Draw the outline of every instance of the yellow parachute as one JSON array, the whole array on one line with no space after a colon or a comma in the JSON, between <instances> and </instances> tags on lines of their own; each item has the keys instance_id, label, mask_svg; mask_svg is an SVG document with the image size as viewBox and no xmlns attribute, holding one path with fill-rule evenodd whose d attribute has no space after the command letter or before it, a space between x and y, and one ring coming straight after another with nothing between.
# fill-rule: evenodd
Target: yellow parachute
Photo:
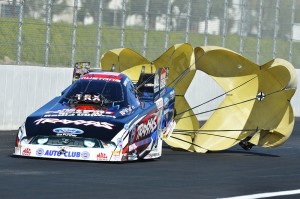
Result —
<instances>
[{"instance_id":1,"label":"yellow parachute","mask_svg":"<svg viewBox=\"0 0 300 199\"><path fill-rule=\"evenodd\" d=\"M288 139L292 132L294 124L294 119L293 110L290 103L291 99L295 92L297 83L294 67L288 62L282 59L275 59L261 66L254 63L242 56L230 50L215 46L198 47L194 48L189 44L176 44L170 48L158 58L151 62L139 54L128 48L115 49L107 52L101 57L101 65L102 69L110 69L112 65L115 65L117 71L122 72L129 76L132 80L138 80L143 65L148 73L156 70L156 68L169 67L170 70L167 85L174 87L176 95L175 102L175 108L177 112L176 119L177 124L176 128L170 137L163 140L172 147L184 149L189 151L202 152L224 150L229 148L239 143L243 148L247 148L256 145L264 147L275 147L281 145ZM194 112L194 108L191 108L185 97L186 92L194 77L196 70L202 71L211 77L223 90L224 99L205 123L200 127L196 115L201 113Z\"/></svg>"}]
</instances>

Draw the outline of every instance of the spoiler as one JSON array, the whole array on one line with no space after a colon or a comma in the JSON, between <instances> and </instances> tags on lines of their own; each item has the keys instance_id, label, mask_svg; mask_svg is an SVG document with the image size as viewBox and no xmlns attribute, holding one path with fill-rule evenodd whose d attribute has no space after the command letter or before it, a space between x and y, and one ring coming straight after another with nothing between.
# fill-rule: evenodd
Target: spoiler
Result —
<instances>
[{"instance_id":1,"label":"spoiler","mask_svg":"<svg viewBox=\"0 0 300 199\"><path fill-rule=\"evenodd\" d=\"M144 73L144 67L142 67L142 70L138 81L136 85L136 89L137 89L140 95L140 97L146 98L157 99L162 95L165 93L169 71L169 68L158 68L154 74L152 73Z\"/></svg>"}]
</instances>

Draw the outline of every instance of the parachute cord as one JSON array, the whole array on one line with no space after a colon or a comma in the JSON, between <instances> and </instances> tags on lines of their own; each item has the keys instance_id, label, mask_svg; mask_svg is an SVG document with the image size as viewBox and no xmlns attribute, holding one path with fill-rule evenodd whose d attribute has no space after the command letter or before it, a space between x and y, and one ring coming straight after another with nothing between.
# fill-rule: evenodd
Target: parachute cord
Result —
<instances>
[{"instance_id":1,"label":"parachute cord","mask_svg":"<svg viewBox=\"0 0 300 199\"><path fill-rule=\"evenodd\" d=\"M173 51L166 62L166 64L167 66L170 62L171 58L175 53L176 49L173 50Z\"/></svg>"},{"instance_id":2,"label":"parachute cord","mask_svg":"<svg viewBox=\"0 0 300 199\"><path fill-rule=\"evenodd\" d=\"M178 140L192 145L203 149L208 151L209 150L205 148L191 142L181 139L176 137L170 136L171 138L176 139Z\"/></svg>"},{"instance_id":3,"label":"parachute cord","mask_svg":"<svg viewBox=\"0 0 300 199\"><path fill-rule=\"evenodd\" d=\"M177 134L177 132L191 133L206 132L217 132L215 131L222 132L227 132L242 131L252 131L256 132L260 130L263 130L261 129L256 128L254 129L247 129L231 130L228 129L224 130L200 130L202 129L194 130L185 130L175 129L173 132ZM266 130L265 128L264 130Z\"/></svg>"},{"instance_id":4,"label":"parachute cord","mask_svg":"<svg viewBox=\"0 0 300 199\"><path fill-rule=\"evenodd\" d=\"M181 115L184 114L184 113L199 107L204 105L223 96L239 88L248 83L258 77L256 76L238 86L228 91L226 91L226 92L211 99L198 105L188 109L177 114L177 115Z\"/></svg>"},{"instance_id":5,"label":"parachute cord","mask_svg":"<svg viewBox=\"0 0 300 199\"><path fill-rule=\"evenodd\" d=\"M286 87L283 88L276 91L274 91L265 95L266 96L272 95L282 91L286 90Z\"/></svg>"},{"instance_id":6,"label":"parachute cord","mask_svg":"<svg viewBox=\"0 0 300 199\"><path fill-rule=\"evenodd\" d=\"M200 133L202 134L214 136L219 137L226 138L238 141L242 141L245 139L239 139L226 136L220 135L211 134L207 133ZM175 137L171 135L170 137L174 139L176 139L190 144L206 150L209 151L209 150L205 148L191 142L186 141L182 139ZM241 130L244 131L254 131L254 133L258 132L258 131L263 129L258 129L258 127L255 129ZM173 134L182 135L189 136L189 134L179 133L175 133ZM203 130L197 130L200 131L205 131ZM235 131L239 131L237 130L232 130ZM226 131L228 131L227 129Z\"/></svg>"},{"instance_id":7,"label":"parachute cord","mask_svg":"<svg viewBox=\"0 0 300 199\"><path fill-rule=\"evenodd\" d=\"M155 73L150 76L137 87L136 90L137 90L141 87L143 86L151 80L151 79L155 74Z\"/></svg>"},{"instance_id":8,"label":"parachute cord","mask_svg":"<svg viewBox=\"0 0 300 199\"><path fill-rule=\"evenodd\" d=\"M223 135L218 135L207 133L200 133L204 135L209 135L213 136L218 137L226 138L238 141L242 141L245 139L243 138L244 139L239 139L230 137ZM217 130L220 131L253 131L253 134L259 131L259 130L263 130L261 129L255 128L257 129L238 130ZM173 134L180 135L191 136L188 134L180 133L176 133L176 132ZM201 131L216 131L214 130L197 130L195 131L191 131L194 133L198 131L198 132ZM173 138L176 138L172 136L170 136ZM192 144L194 143L189 143Z\"/></svg>"},{"instance_id":9,"label":"parachute cord","mask_svg":"<svg viewBox=\"0 0 300 199\"><path fill-rule=\"evenodd\" d=\"M256 99L256 97L254 98L252 98L244 101L229 105L221 107L214 109L210 109L212 110L205 111L195 114L194 114L184 117L177 119L175 119L175 121L179 121L178 120L194 116L198 115L203 114L214 111L226 108L237 105L251 101Z\"/></svg>"},{"instance_id":10,"label":"parachute cord","mask_svg":"<svg viewBox=\"0 0 300 199\"><path fill-rule=\"evenodd\" d=\"M203 114L214 111L226 108L237 105L248 102L254 100L258 99L257 98L256 96L255 98L253 98L240 102L226 106L217 108L216 109L212 109L207 111L199 112L201 113L194 114L184 117L177 119L175 119L175 121L179 121L178 120L194 116L198 115ZM274 91L265 95L265 97L272 95L285 90L286 89L284 86L284 88ZM177 116L180 114L175 115Z\"/></svg>"},{"instance_id":11,"label":"parachute cord","mask_svg":"<svg viewBox=\"0 0 300 199\"><path fill-rule=\"evenodd\" d=\"M174 79L173 82L172 82L168 85L167 86L168 88L170 84L171 85L174 81L178 81L179 77L180 79L182 78L186 75L184 74L188 72L186 71L193 65L191 65L183 72L184 73ZM145 85L146 83L150 81L150 80L155 74L154 72L150 77L141 83L136 89L137 90L141 87ZM168 66L172 56L173 56L176 50L174 50L171 54L166 62L167 67Z\"/></svg>"},{"instance_id":12,"label":"parachute cord","mask_svg":"<svg viewBox=\"0 0 300 199\"><path fill-rule=\"evenodd\" d=\"M184 70L182 74L177 77L169 84L167 85L169 86L173 84L174 83L173 87L172 85L173 88L187 75L191 67L197 63L199 59L203 57L205 54L205 53L203 54L196 59L191 65L190 63L190 66Z\"/></svg>"},{"instance_id":13,"label":"parachute cord","mask_svg":"<svg viewBox=\"0 0 300 199\"><path fill-rule=\"evenodd\" d=\"M171 85L174 84L172 87L172 88L176 87L177 84L188 74L189 70L192 65L189 66L189 67L185 69L182 73L171 82L167 85L167 87L171 87Z\"/></svg>"},{"instance_id":14,"label":"parachute cord","mask_svg":"<svg viewBox=\"0 0 300 199\"><path fill-rule=\"evenodd\" d=\"M204 135L209 135L213 136L218 137L226 138L238 141L242 141L244 139L239 139L226 136L222 135L218 135L206 133L200 133ZM175 133L177 134L175 135L187 135L185 134ZM169 136L173 138L175 137L171 136Z\"/></svg>"},{"instance_id":15,"label":"parachute cord","mask_svg":"<svg viewBox=\"0 0 300 199\"><path fill-rule=\"evenodd\" d=\"M166 66L168 66L170 63L170 61L173 55L175 54L176 50L177 49L175 49L168 58L169 59L165 61ZM176 81L177 83L179 77L181 80L181 76L185 76L186 75L182 74L181 75L175 78L171 83L167 85L167 87L171 87L169 86L172 84ZM191 65L186 69L185 70L183 73L187 73L185 72L193 65Z\"/></svg>"}]
</instances>

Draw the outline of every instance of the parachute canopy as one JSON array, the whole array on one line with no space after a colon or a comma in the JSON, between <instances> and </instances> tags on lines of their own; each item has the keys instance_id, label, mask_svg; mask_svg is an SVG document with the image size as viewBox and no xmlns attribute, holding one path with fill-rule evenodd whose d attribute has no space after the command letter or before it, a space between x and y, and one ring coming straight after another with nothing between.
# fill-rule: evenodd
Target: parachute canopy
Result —
<instances>
[{"instance_id":1,"label":"parachute canopy","mask_svg":"<svg viewBox=\"0 0 300 199\"><path fill-rule=\"evenodd\" d=\"M189 44L176 44L170 48L158 58L151 62L139 54L128 48L115 49L107 52L101 57L101 68L105 70L110 69L112 65L115 65L116 70L124 73L134 80L138 80L143 65L147 73L150 73L158 68L169 67L169 76L167 85L175 88L176 97L175 102L175 107L177 112L176 119L177 123L176 128L170 137L165 139L166 143L175 148L204 153L208 151L215 151L227 149L239 143L245 148L249 146L256 145L264 147L275 147L284 143L290 136L292 132L294 124L294 119L293 110L290 103L291 99L295 92L297 83L294 67L288 62L282 59L274 59L265 64L260 66L247 59L239 54L227 49L215 46L198 47L194 48ZM195 107L191 107L186 99L185 94L195 75L196 70L202 71L211 77L222 89L224 99L209 118L203 125L199 125L196 115L201 114L194 111ZM207 102L199 102L199 106L205 106ZM200 94L195 94L195 98Z\"/></svg>"}]
</instances>

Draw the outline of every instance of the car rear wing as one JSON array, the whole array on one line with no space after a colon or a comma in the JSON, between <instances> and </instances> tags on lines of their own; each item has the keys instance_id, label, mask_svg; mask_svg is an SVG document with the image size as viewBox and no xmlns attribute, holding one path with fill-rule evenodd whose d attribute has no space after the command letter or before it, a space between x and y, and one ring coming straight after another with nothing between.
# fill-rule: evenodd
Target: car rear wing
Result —
<instances>
[{"instance_id":1,"label":"car rear wing","mask_svg":"<svg viewBox=\"0 0 300 199\"><path fill-rule=\"evenodd\" d=\"M157 99L162 95L165 93L167 81L169 70L168 68L158 68L154 74L152 73L144 73L144 67L142 67L142 70L138 81L136 85L136 88L138 92L140 97L146 99Z\"/></svg>"}]
</instances>

